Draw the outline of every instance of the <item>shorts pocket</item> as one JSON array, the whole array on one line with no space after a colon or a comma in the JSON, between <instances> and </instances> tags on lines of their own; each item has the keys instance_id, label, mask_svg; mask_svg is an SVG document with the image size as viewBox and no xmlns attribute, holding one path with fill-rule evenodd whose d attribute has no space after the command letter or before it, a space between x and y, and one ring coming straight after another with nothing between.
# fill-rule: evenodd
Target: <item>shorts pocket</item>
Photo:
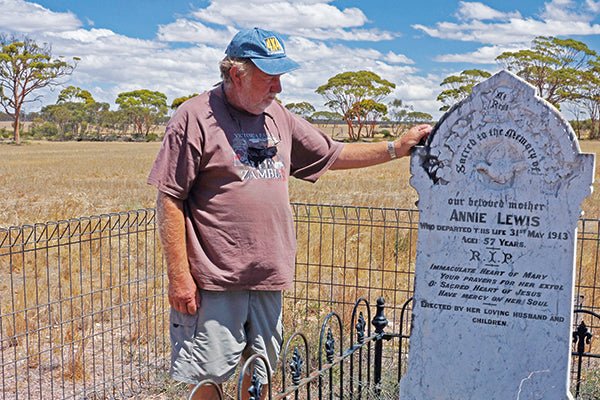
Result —
<instances>
[{"instance_id":1,"label":"shorts pocket","mask_svg":"<svg viewBox=\"0 0 600 400\"><path fill-rule=\"evenodd\" d=\"M193 357L193 345L196 332L198 314L191 315L185 313L181 313L174 309L171 309L170 314L170 336L172 348L172 356L171 360L172 364L172 368L179 369L183 365L187 365Z\"/></svg>"},{"instance_id":2,"label":"shorts pocket","mask_svg":"<svg viewBox=\"0 0 600 400\"><path fill-rule=\"evenodd\" d=\"M197 313L192 315L186 313L182 313L172 308L170 312L170 320L171 328L190 327L195 327L197 323L197 317L198 317Z\"/></svg>"}]
</instances>

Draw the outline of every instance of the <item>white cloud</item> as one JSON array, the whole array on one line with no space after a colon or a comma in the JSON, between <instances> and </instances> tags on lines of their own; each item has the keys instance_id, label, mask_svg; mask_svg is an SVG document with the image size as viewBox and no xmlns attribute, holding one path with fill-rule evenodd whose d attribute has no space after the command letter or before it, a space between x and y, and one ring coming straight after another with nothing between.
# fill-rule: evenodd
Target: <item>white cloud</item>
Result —
<instances>
[{"instance_id":1,"label":"white cloud","mask_svg":"<svg viewBox=\"0 0 600 400\"><path fill-rule=\"evenodd\" d=\"M589 10L594 13L600 13L600 1L586 0L586 4Z\"/></svg>"},{"instance_id":2,"label":"white cloud","mask_svg":"<svg viewBox=\"0 0 600 400\"><path fill-rule=\"evenodd\" d=\"M487 44L507 44L517 42L524 43L528 42L538 35L531 28L533 24L530 22L526 24L522 24L519 20L514 20L508 23L496 24L488 24L481 21L471 21L467 23L439 22L434 28L417 24L412 27L423 32L432 37L469 42L475 42ZM539 33L540 27L537 30Z\"/></svg>"},{"instance_id":3,"label":"white cloud","mask_svg":"<svg viewBox=\"0 0 600 400\"><path fill-rule=\"evenodd\" d=\"M206 8L193 13L198 20L181 17L170 23L158 27L157 40L144 40L131 38L100 27L82 30L80 21L70 13L58 14L22 0L1 0L3 5L11 4L13 12L11 20L7 25L14 26L14 20L24 20L34 10L43 10L46 20L53 19L52 25L37 30L34 39L52 42L54 53L82 58L70 83L97 91L97 100L112 103L119 92L143 87L164 92L171 98L207 89L219 80L218 62L222 57L225 46L237 29L251 23L263 23L271 28L291 35L286 42L289 54L303 65L302 69L285 77L291 96L297 97L307 95L320 104L323 100L313 91L330 77L344 70L369 69L390 70L389 74L414 72L414 68L404 69L392 65L414 63L408 57L392 52L386 54L367 48L354 49L341 45L326 45L323 40L328 39L373 41L393 38L394 34L373 29L362 29L368 18L357 8L339 9L322 0L295 2L254 1L249 2L213 0ZM193 47L171 48L169 42L196 43ZM71 18L73 23L67 23L59 18Z\"/></svg>"},{"instance_id":4,"label":"white cloud","mask_svg":"<svg viewBox=\"0 0 600 400\"><path fill-rule=\"evenodd\" d=\"M227 26L236 26L244 28L250 28L256 26L292 35L297 35L315 39L333 39L369 41L389 40L399 35L395 33L382 31L375 29L358 29L368 22L366 15L359 8L347 8L342 10L329 4L330 1L268 1L212 0L208 7L194 11L193 16L203 22Z\"/></svg>"},{"instance_id":5,"label":"white cloud","mask_svg":"<svg viewBox=\"0 0 600 400\"><path fill-rule=\"evenodd\" d=\"M544 20L549 22L553 21L570 22L588 22L594 19L594 15L590 13L582 7L578 7L578 4L572 0L553 0L545 4L544 9L540 16Z\"/></svg>"},{"instance_id":6,"label":"white cloud","mask_svg":"<svg viewBox=\"0 0 600 400\"><path fill-rule=\"evenodd\" d=\"M600 8L599 4L588 1L586 6L577 3L572 0L554 0L544 4L544 9L539 19L521 17L518 11L510 13L502 13L480 3L461 2L457 15L462 19L467 21L462 23L446 22L440 22L431 27L420 24L413 25L414 28L436 38L476 42L491 45L496 45L520 43L529 43L535 36L545 35L549 36L588 35L600 34L600 25L590 23L595 16L589 12L593 5Z\"/></svg>"},{"instance_id":7,"label":"white cloud","mask_svg":"<svg viewBox=\"0 0 600 400\"><path fill-rule=\"evenodd\" d=\"M52 31L67 31L79 28L83 24L76 16L71 13L60 13L51 11L37 4L24 1L25 0L0 0L0 29L17 34L28 34L37 32ZM18 27L15 25L18 21Z\"/></svg>"},{"instance_id":8,"label":"white cloud","mask_svg":"<svg viewBox=\"0 0 600 400\"><path fill-rule=\"evenodd\" d=\"M405 55L401 54L397 54L391 51L385 55L385 60L390 63L407 64L414 64L415 62L411 59Z\"/></svg>"},{"instance_id":9,"label":"white cloud","mask_svg":"<svg viewBox=\"0 0 600 400\"><path fill-rule=\"evenodd\" d=\"M432 37L468 42L480 43L486 45L469 53L439 55L434 60L442 62L460 62L480 64L491 63L496 56L507 49L512 50L529 46L534 38L538 36L572 36L595 35L600 34L600 24L591 23L600 11L600 2L588 0L584 3L571 0L553 0L545 3L542 12L539 17L522 17L518 11L504 13L478 2L461 1L456 16L460 22L452 22L444 21L431 26L417 24L412 27L421 31Z\"/></svg>"},{"instance_id":10,"label":"white cloud","mask_svg":"<svg viewBox=\"0 0 600 400\"><path fill-rule=\"evenodd\" d=\"M56 13L34 4L19 0L0 0L0 5L3 11L0 15L0 29L19 34L27 34L36 41L52 43L52 54L80 58L77 68L70 78L68 84L79 86L90 91L97 101L112 103L120 92L143 88L161 91L171 99L207 89L219 80L218 62L223 57L224 45L223 39L214 46L199 45L185 48L170 48L168 43L164 41L136 39L101 28L83 29L75 16L69 13ZM55 100L56 94L45 91L44 105ZM10 21L5 19L5 6L10 15ZM33 103L32 108L38 108L43 104ZM45 23L32 23L39 20ZM164 35L171 34L166 30Z\"/></svg>"},{"instance_id":11,"label":"white cloud","mask_svg":"<svg viewBox=\"0 0 600 400\"><path fill-rule=\"evenodd\" d=\"M200 22L181 18L169 24L159 26L157 36L159 40L170 42L183 42L211 44L215 46L221 46L225 47L231 38L235 34L236 30L231 28L223 29L215 29L208 27Z\"/></svg>"},{"instance_id":12,"label":"white cloud","mask_svg":"<svg viewBox=\"0 0 600 400\"><path fill-rule=\"evenodd\" d=\"M435 60L441 62L455 62L479 64L496 64L495 58L502 53L508 51L517 51L523 48L520 46L485 46L479 48L472 52L459 54L445 54L435 57Z\"/></svg>"},{"instance_id":13,"label":"white cloud","mask_svg":"<svg viewBox=\"0 0 600 400\"><path fill-rule=\"evenodd\" d=\"M147 51L133 52L127 57L94 57L86 64L81 66L81 72L89 75L89 80L98 79L104 81L113 82L118 85L111 91L112 101L120 91L147 88L163 92L171 99L196 92L201 92L209 88L215 83L219 81L218 62L223 56L223 50L211 47L200 45L191 48L167 49L156 49Z\"/></svg>"},{"instance_id":14,"label":"white cloud","mask_svg":"<svg viewBox=\"0 0 600 400\"><path fill-rule=\"evenodd\" d=\"M459 8L456 14L457 18L461 20L506 20L514 18L520 18L521 14L517 11L509 13L504 13L494 9L480 2L471 2L461 1L459 4Z\"/></svg>"},{"instance_id":15,"label":"white cloud","mask_svg":"<svg viewBox=\"0 0 600 400\"><path fill-rule=\"evenodd\" d=\"M117 37L115 33L109 30L105 29L93 29L89 30L81 29L75 29L77 30L65 31L52 32L50 31L45 34L50 37L59 38L68 41L72 41L86 43L92 43L97 41L106 39L110 40Z\"/></svg>"},{"instance_id":16,"label":"white cloud","mask_svg":"<svg viewBox=\"0 0 600 400\"><path fill-rule=\"evenodd\" d=\"M144 88L164 92L170 100L196 92L202 92L220 80L218 69L218 63L222 56L222 50L200 46L182 49L154 48L149 47L139 50L134 47L126 46L119 47L113 46L111 50L99 51L100 46L96 45L88 53L82 55L82 60L72 78L75 84L82 87L88 88L91 83L103 88L101 92L92 92L97 101L112 103L120 92Z\"/></svg>"},{"instance_id":17,"label":"white cloud","mask_svg":"<svg viewBox=\"0 0 600 400\"><path fill-rule=\"evenodd\" d=\"M302 68L284 76L282 82L284 89L279 97L285 103L303 101L308 101L318 109L323 109L323 98L314 91L319 86L325 84L330 77L345 71L368 70L375 72L383 78L403 87L403 94L410 94L411 99L424 100L421 95L431 91L423 91L423 82L419 81L418 86L413 86L411 79L418 71L414 66L397 66L398 63L412 64L413 62L405 56L389 52L385 54L373 49L353 48L338 44L330 45L323 42L295 36L290 38L286 43L289 55L301 63Z\"/></svg>"},{"instance_id":18,"label":"white cloud","mask_svg":"<svg viewBox=\"0 0 600 400\"><path fill-rule=\"evenodd\" d=\"M45 35L36 36L34 40L44 40L52 43L53 53L69 57L76 56L81 59L75 71L69 79L69 84L81 87L90 91L96 100L113 104L115 99L120 92L144 88L164 92L170 100L178 97L205 90L220 80L217 62L223 57L223 49L201 45L193 47L171 49L163 43L126 37L105 29L93 29L88 31L80 29L69 32L49 32ZM45 104L54 100L54 96L50 94L44 99ZM41 105L34 103L32 107L37 108Z\"/></svg>"},{"instance_id":19,"label":"white cloud","mask_svg":"<svg viewBox=\"0 0 600 400\"><path fill-rule=\"evenodd\" d=\"M426 112L430 114L435 118L441 116L439 109L442 105L436 99L441 90L439 84L446 76L436 75L419 76L413 75L408 75L398 82L392 97L402 99L405 105L413 106L414 111Z\"/></svg>"},{"instance_id":20,"label":"white cloud","mask_svg":"<svg viewBox=\"0 0 600 400\"><path fill-rule=\"evenodd\" d=\"M396 33L381 31L377 29L358 29L348 30L339 28L331 29L323 29L317 28L311 29L299 28L292 31L287 30L287 33L298 35L313 39L326 40L364 41L374 41L390 40L398 36Z\"/></svg>"},{"instance_id":21,"label":"white cloud","mask_svg":"<svg viewBox=\"0 0 600 400\"><path fill-rule=\"evenodd\" d=\"M529 18L527 19L513 19L506 23L488 24L478 21L461 24L446 22L438 23L434 29L423 25L412 25L415 29L420 30L433 37L445 39L474 42L493 45L522 44L527 44L537 36L595 35L600 34L600 25L581 21L564 21L560 20L550 21L540 21Z\"/></svg>"},{"instance_id":22,"label":"white cloud","mask_svg":"<svg viewBox=\"0 0 600 400\"><path fill-rule=\"evenodd\" d=\"M299 27L310 28L344 28L361 26L368 20L359 8L349 8L341 10L324 2L314 2L310 4L302 2L280 1L264 1L260 2L254 1L212 0L207 8L201 9L194 12L194 16L203 21L223 25L233 25L237 24L243 27L264 26L275 30L288 31Z\"/></svg>"}]
</instances>

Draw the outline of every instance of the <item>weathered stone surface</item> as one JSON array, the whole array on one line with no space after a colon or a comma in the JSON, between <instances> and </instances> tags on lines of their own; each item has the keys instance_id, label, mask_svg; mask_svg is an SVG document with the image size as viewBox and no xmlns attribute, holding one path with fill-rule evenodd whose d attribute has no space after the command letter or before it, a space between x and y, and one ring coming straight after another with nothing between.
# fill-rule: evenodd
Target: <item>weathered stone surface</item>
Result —
<instances>
[{"instance_id":1,"label":"weathered stone surface","mask_svg":"<svg viewBox=\"0 0 600 400\"><path fill-rule=\"evenodd\" d=\"M577 220L581 213L580 204L591 191L595 156L581 153L573 130L553 106L536 96L533 87L509 72L502 71L475 87L471 96L448 112L436 127L425 146L416 149L411 162L411 184L419 193L420 219L415 278L415 291L408 371L401 381L400 400L446 400L569 399L568 388L574 277L574 254Z\"/></svg>"}]
</instances>

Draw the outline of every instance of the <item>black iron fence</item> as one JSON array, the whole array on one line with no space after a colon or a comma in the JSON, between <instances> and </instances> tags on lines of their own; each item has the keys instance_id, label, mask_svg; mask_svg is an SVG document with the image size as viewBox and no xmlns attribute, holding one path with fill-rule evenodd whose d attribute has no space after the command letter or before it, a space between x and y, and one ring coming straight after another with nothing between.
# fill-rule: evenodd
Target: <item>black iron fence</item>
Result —
<instances>
[{"instance_id":1,"label":"black iron fence","mask_svg":"<svg viewBox=\"0 0 600 400\"><path fill-rule=\"evenodd\" d=\"M0 399L84 399L149 398L148 393L158 397L169 381L166 375L169 354L165 271L158 243L154 210L139 210L94 217L0 229ZM284 328L290 341L283 354L282 371L274 375L272 398L369 398L392 392L391 398L397 398L396 385L406 365L412 293L418 212L414 210L298 204L292 204L298 245L295 287L284 296ZM583 399L600 398L594 390L600 390L600 369L597 365L598 351L590 335L600 324L597 315L600 304L600 220L580 220L577 241L576 320L580 333L574 335L573 391ZM381 297L385 299L385 330L378 332L368 304ZM226 391L235 398L235 390Z\"/></svg>"},{"instance_id":2,"label":"black iron fence","mask_svg":"<svg viewBox=\"0 0 600 400\"><path fill-rule=\"evenodd\" d=\"M260 399L263 392L267 392L265 399L359 399L398 399L398 386L403 370L403 358L410 337L401 329L397 334L385 331L388 323L385 313L385 302L383 298L377 299L376 311L372 320L370 303L361 297L354 305L348 325L344 327L340 315L334 312L328 313L320 327L317 349L311 349L306 335L298 332L291 335L285 344L277 382L261 383L253 370L258 362L268 369L268 364L259 356L254 356L245 363L239 374L236 390L236 399L242 399L242 382L244 374L253 373L248 393L250 399ZM578 400L596 400L600 397L599 372L597 364L589 364L600 358L600 354L589 352L593 335L585 321L599 323L600 315L589 310L575 309L575 327L573 333L572 368L572 393ZM211 381L198 383L187 399L192 400L194 394L201 386L212 386L219 399L227 398L218 385ZM384 363L385 355L393 357L388 348L396 340L398 363ZM403 304L401 315L407 313L412 301L412 297ZM349 340L345 341L345 334L349 334ZM317 365L311 369L311 361ZM369 326L369 320L374 329Z\"/></svg>"},{"instance_id":3,"label":"black iron fence","mask_svg":"<svg viewBox=\"0 0 600 400\"><path fill-rule=\"evenodd\" d=\"M600 322L600 314L586 309L576 308L574 313L573 349L572 354L571 379L572 392L577 399L591 400L600 398L600 365L596 362L600 357L597 350L592 351L591 346L592 340L594 335L588 326L597 326Z\"/></svg>"},{"instance_id":4,"label":"black iron fence","mask_svg":"<svg viewBox=\"0 0 600 400\"><path fill-rule=\"evenodd\" d=\"M320 327L318 347L311 349L310 342L305 334L298 332L291 335L285 343L281 359L279 375L275 375L280 381L276 384L270 380L264 384L260 382L253 368L258 362L269 368L261 356L254 356L247 360L240 372L237 389L237 399L242 398L241 385L243 375L248 372L253 374L248 392L250 399L260 399L262 391L268 391L266 399L319 399L346 398L350 399L387 398L397 398L397 381L391 384L383 380L383 342L398 336L385 333L388 321L385 315L385 302L382 297L377 300L376 310L372 319L371 306L367 300L360 298L354 304L349 327L344 327L340 315L334 312L328 313ZM190 394L189 400L201 386L212 386L220 399L224 399L224 395L215 383L208 381L198 384ZM349 332L349 340L344 338Z\"/></svg>"}]
</instances>

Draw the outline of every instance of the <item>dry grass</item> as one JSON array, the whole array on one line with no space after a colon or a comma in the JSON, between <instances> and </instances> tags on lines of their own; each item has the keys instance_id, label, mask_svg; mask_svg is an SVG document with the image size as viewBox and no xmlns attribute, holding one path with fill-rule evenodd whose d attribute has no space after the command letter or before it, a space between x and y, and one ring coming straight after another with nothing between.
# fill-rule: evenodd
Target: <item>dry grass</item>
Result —
<instances>
[{"instance_id":1,"label":"dry grass","mask_svg":"<svg viewBox=\"0 0 600 400\"><path fill-rule=\"evenodd\" d=\"M142 242L149 239L143 231L128 237L98 226L101 220L93 219L30 227L23 229L23 236L30 243L17 255L0 257L0 299L6 300L1 314L7 312L0 338L4 365L15 365L14 372L10 368L2 381L7 383L5 398L10 399L13 390L20 394L24 387L38 398L49 398L57 393L48 391L47 382L64 383L63 395L74 393L82 384L99 384L102 391L111 383L110 376L137 368L131 361L137 358L151 358L152 346L148 340L160 340L156 350L163 351L164 321L152 317L164 314L165 302L160 300L148 305L148 299L162 298L163 289L154 278L163 271L148 271L144 254L133 254L121 261L116 254L126 254L128 248L144 249ZM32 142L21 146L0 145L0 227L17 226L39 222L54 221L153 206L155 191L145 184L145 176L158 149L159 143L66 143ZM27 360L26 369L22 369L20 360ZM114 219L126 220L127 215L118 215ZM155 339L156 332L160 332L160 339ZM18 252L19 247L9 249Z\"/></svg>"},{"instance_id":2,"label":"dry grass","mask_svg":"<svg viewBox=\"0 0 600 400\"><path fill-rule=\"evenodd\" d=\"M596 167L595 176L594 191L583 203L582 208L584 211L584 217L591 219L600 219L600 147L600 141L580 141L580 146L583 152L592 153L596 155Z\"/></svg>"},{"instance_id":3,"label":"dry grass","mask_svg":"<svg viewBox=\"0 0 600 400\"><path fill-rule=\"evenodd\" d=\"M154 207L155 189L146 184L146 179L160 143L136 143L32 142L21 146L0 145L0 227L13 226L150 207ZM382 207L413 208L418 195L408 184L408 158L398 161L360 170L328 172L315 184L294 180L290 181L290 201L297 202ZM583 204L586 218L600 219L600 191L596 190ZM600 142L581 141L583 151L600 154ZM596 182L600 182L600 171L596 169Z\"/></svg>"},{"instance_id":4,"label":"dry grass","mask_svg":"<svg viewBox=\"0 0 600 400\"><path fill-rule=\"evenodd\" d=\"M21 146L7 145L0 145L0 227L15 226L32 223L51 221L150 207L154 206L155 190L145 183L150 167L159 147L159 143L133 143L31 142Z\"/></svg>"},{"instance_id":5,"label":"dry grass","mask_svg":"<svg viewBox=\"0 0 600 400\"><path fill-rule=\"evenodd\" d=\"M133 215L121 214L102 219L96 218L25 227L19 231L1 232L0 240L3 244L0 262L0 345L3 375L1 381L4 386L3 399L13 399L16 394L30 393L30 398L57 398L58 384L62 383L62 398L77 392L82 386L105 392L112 390L111 385L119 385L118 375L129 374L137 377L155 361L165 359L166 341L166 322L163 318L168 305L164 297L164 272L160 265L154 265L152 256L158 252L153 232L144 231L143 212L139 219L134 219Z\"/></svg>"}]
</instances>

